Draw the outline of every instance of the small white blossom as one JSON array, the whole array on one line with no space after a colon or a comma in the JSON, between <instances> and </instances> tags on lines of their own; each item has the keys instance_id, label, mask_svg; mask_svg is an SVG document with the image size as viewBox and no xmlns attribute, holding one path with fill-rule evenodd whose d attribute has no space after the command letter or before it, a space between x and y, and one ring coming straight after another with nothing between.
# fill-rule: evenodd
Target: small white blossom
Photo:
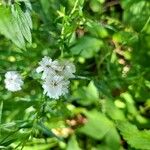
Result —
<instances>
[{"instance_id":1,"label":"small white blossom","mask_svg":"<svg viewBox=\"0 0 150 150\"><path fill-rule=\"evenodd\" d=\"M72 78L76 77L75 76L74 74L76 71L76 69L74 64L68 61L63 61L60 63L62 67L60 68L62 68L61 71L58 72L59 75L62 76L67 79Z\"/></svg>"},{"instance_id":2,"label":"small white blossom","mask_svg":"<svg viewBox=\"0 0 150 150\"><path fill-rule=\"evenodd\" d=\"M66 80L61 76L52 76L54 77L46 78L45 80L42 87L43 87L44 91L44 95L45 94L51 98L57 99L61 96L66 94L67 92L68 94L68 87L70 82L67 80Z\"/></svg>"},{"instance_id":3,"label":"small white blossom","mask_svg":"<svg viewBox=\"0 0 150 150\"><path fill-rule=\"evenodd\" d=\"M43 60L39 62L39 66L36 70L37 73L43 72L42 77L42 79L44 79L48 76L52 76L55 75L55 71L60 71L61 69L60 65L58 61L52 61L52 59L46 56L45 57L41 59Z\"/></svg>"},{"instance_id":4,"label":"small white blossom","mask_svg":"<svg viewBox=\"0 0 150 150\"><path fill-rule=\"evenodd\" d=\"M8 71L5 75L5 80L4 81L6 90L7 88L8 90L13 92L21 90L21 86L23 85L23 82L21 77L20 74L19 74L15 71Z\"/></svg>"},{"instance_id":5,"label":"small white blossom","mask_svg":"<svg viewBox=\"0 0 150 150\"><path fill-rule=\"evenodd\" d=\"M67 92L68 94L68 88L70 81L67 79L72 78L75 76L74 74L76 70L75 66L74 64L70 62L65 60L61 61L62 60L56 60L52 61L52 59L50 57L46 56L39 62L39 67L36 69L37 73L43 72L42 76L43 84L42 86L44 90L44 94L45 94L51 98L57 99L61 96L66 94Z\"/></svg>"}]
</instances>

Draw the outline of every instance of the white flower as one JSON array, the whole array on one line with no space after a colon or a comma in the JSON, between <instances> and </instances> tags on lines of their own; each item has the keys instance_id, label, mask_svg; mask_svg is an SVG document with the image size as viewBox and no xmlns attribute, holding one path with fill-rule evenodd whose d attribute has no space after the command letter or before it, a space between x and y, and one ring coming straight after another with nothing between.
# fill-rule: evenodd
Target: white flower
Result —
<instances>
[{"instance_id":1,"label":"white flower","mask_svg":"<svg viewBox=\"0 0 150 150\"><path fill-rule=\"evenodd\" d=\"M44 91L44 95L45 94L51 98L57 99L61 96L66 94L67 92L68 94L68 87L70 82L67 80L66 80L61 76L52 76L54 77L46 78L45 80L42 87L43 87Z\"/></svg>"},{"instance_id":2,"label":"white flower","mask_svg":"<svg viewBox=\"0 0 150 150\"><path fill-rule=\"evenodd\" d=\"M42 77L42 79L44 79L48 76L52 76L55 75L55 71L60 71L61 69L60 65L58 61L52 61L52 59L46 56L45 57L41 59L43 60L39 62L39 66L36 70L37 73L43 72Z\"/></svg>"},{"instance_id":3,"label":"white flower","mask_svg":"<svg viewBox=\"0 0 150 150\"><path fill-rule=\"evenodd\" d=\"M13 92L21 90L21 86L23 85L23 82L21 77L20 74L19 74L15 71L8 71L5 75L5 80L4 81L6 90L7 88L8 90Z\"/></svg>"},{"instance_id":4,"label":"white flower","mask_svg":"<svg viewBox=\"0 0 150 150\"><path fill-rule=\"evenodd\" d=\"M70 78L74 78L75 77L74 73L76 72L76 69L74 64L68 61L63 61L60 63L62 67L61 71L58 72L59 75L64 76L64 78L69 79Z\"/></svg>"},{"instance_id":5,"label":"white flower","mask_svg":"<svg viewBox=\"0 0 150 150\"><path fill-rule=\"evenodd\" d=\"M68 89L69 83L70 83L68 79L74 77L74 72L75 74L76 69L74 64L70 62L65 60L65 61L56 60L52 61L52 59L50 57L46 56L39 62L39 67L36 69L37 73L43 72L42 73L43 84L42 86L44 90L44 94L45 94L51 98L57 99L61 96L66 94L67 92L68 94Z\"/></svg>"}]
</instances>

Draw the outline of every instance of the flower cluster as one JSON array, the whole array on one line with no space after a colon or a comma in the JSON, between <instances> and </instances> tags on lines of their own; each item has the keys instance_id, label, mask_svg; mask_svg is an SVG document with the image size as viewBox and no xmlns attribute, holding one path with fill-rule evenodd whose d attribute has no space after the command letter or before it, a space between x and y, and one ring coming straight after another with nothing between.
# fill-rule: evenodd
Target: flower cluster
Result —
<instances>
[{"instance_id":1,"label":"flower cluster","mask_svg":"<svg viewBox=\"0 0 150 150\"><path fill-rule=\"evenodd\" d=\"M43 85L42 86L44 90L44 94L45 94L51 98L57 99L61 96L66 94L67 93L68 93L69 82L69 78L73 78L76 70L74 64L68 61L54 60L54 61L49 57L45 56L39 63L39 65L37 69L36 68L37 73L41 73L42 71L42 77L41 77L43 81Z\"/></svg>"},{"instance_id":2,"label":"flower cluster","mask_svg":"<svg viewBox=\"0 0 150 150\"><path fill-rule=\"evenodd\" d=\"M4 81L6 90L7 88L8 90L13 92L21 90L21 86L23 85L23 81L20 74L18 72L14 71L8 71L5 75L5 80Z\"/></svg>"},{"instance_id":3,"label":"flower cluster","mask_svg":"<svg viewBox=\"0 0 150 150\"><path fill-rule=\"evenodd\" d=\"M42 76L41 78L43 82L42 85L44 91L43 93L47 95L47 96L51 98L58 99L59 97L68 93L68 88L70 83L69 79L74 77L74 74L76 70L74 64L71 63L71 62L64 60L55 60L53 61L50 57L46 56L39 62L39 66L36 69L37 74L42 72ZM6 89L10 91L15 92L21 90L22 84L23 86L23 81L21 75L16 71L8 71L5 75L5 81L4 79L5 87Z\"/></svg>"}]
</instances>

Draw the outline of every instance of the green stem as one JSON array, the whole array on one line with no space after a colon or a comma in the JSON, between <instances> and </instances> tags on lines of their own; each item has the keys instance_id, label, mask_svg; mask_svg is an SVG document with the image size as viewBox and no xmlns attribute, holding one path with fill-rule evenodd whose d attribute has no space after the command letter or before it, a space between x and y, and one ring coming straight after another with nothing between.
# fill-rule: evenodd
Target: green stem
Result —
<instances>
[{"instance_id":1,"label":"green stem","mask_svg":"<svg viewBox=\"0 0 150 150\"><path fill-rule=\"evenodd\" d=\"M1 101L0 108L0 125L2 121L2 115L3 105L3 101Z\"/></svg>"},{"instance_id":2,"label":"green stem","mask_svg":"<svg viewBox=\"0 0 150 150\"><path fill-rule=\"evenodd\" d=\"M70 17L75 11L79 0L76 0L76 1L72 10L70 14Z\"/></svg>"},{"instance_id":3,"label":"green stem","mask_svg":"<svg viewBox=\"0 0 150 150\"><path fill-rule=\"evenodd\" d=\"M141 31L142 32L145 30L148 25L150 21L150 15L146 22Z\"/></svg>"}]
</instances>

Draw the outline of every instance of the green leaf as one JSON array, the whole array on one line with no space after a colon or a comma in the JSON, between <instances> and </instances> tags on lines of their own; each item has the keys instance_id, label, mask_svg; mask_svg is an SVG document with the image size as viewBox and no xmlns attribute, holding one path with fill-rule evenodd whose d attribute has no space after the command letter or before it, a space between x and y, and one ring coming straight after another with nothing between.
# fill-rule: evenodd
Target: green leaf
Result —
<instances>
[{"instance_id":1,"label":"green leaf","mask_svg":"<svg viewBox=\"0 0 150 150\"><path fill-rule=\"evenodd\" d=\"M150 15L150 1L144 0L122 0L121 2L122 6L124 9L123 19L125 23L130 25L135 29L139 31L141 31L143 27L144 27L148 20Z\"/></svg>"},{"instance_id":2,"label":"green leaf","mask_svg":"<svg viewBox=\"0 0 150 150\"><path fill-rule=\"evenodd\" d=\"M32 42L31 32L30 29L32 26L32 24L29 13L27 10L25 14L21 9L18 4L16 4L14 10L13 9L13 14L15 18L15 19L17 22L19 26L20 30L22 33L22 34L26 40L30 43Z\"/></svg>"},{"instance_id":3,"label":"green leaf","mask_svg":"<svg viewBox=\"0 0 150 150\"><path fill-rule=\"evenodd\" d=\"M134 35L131 31L129 32L120 31L116 32L113 36L113 40L120 43L125 44L129 44L127 45L134 43L136 40L137 42L138 37L135 33Z\"/></svg>"},{"instance_id":4,"label":"green leaf","mask_svg":"<svg viewBox=\"0 0 150 150\"><path fill-rule=\"evenodd\" d=\"M83 105L89 105L98 101L99 99L99 93L96 87L97 86L95 86L93 81L91 81L88 85L87 87L79 88L75 94L75 97L76 95L79 99L78 102Z\"/></svg>"},{"instance_id":5,"label":"green leaf","mask_svg":"<svg viewBox=\"0 0 150 150\"><path fill-rule=\"evenodd\" d=\"M0 137L0 145L3 146L8 146L12 143L16 142L17 141L22 141L26 140L29 136L30 132L27 131L26 133L26 131L22 132L18 130L14 131L7 132L7 134L5 133L6 134Z\"/></svg>"},{"instance_id":6,"label":"green leaf","mask_svg":"<svg viewBox=\"0 0 150 150\"><path fill-rule=\"evenodd\" d=\"M90 136L95 139L101 139L113 128L114 128L113 124L106 116L99 112L95 110L87 112L85 114L87 117L88 122L82 127L78 130L81 132L89 136Z\"/></svg>"},{"instance_id":7,"label":"green leaf","mask_svg":"<svg viewBox=\"0 0 150 150\"><path fill-rule=\"evenodd\" d=\"M110 130L109 131L106 135L105 138L105 142L106 144L109 148L109 150L120 150L120 145L121 147L120 140L121 140L120 137L119 133L117 132L116 128L113 128Z\"/></svg>"},{"instance_id":8,"label":"green leaf","mask_svg":"<svg viewBox=\"0 0 150 150\"><path fill-rule=\"evenodd\" d=\"M88 96L89 99L93 99L98 100L99 98L99 93L96 87L97 86L95 86L93 81L91 81L88 86L86 91L88 95Z\"/></svg>"},{"instance_id":9,"label":"green leaf","mask_svg":"<svg viewBox=\"0 0 150 150\"><path fill-rule=\"evenodd\" d=\"M94 56L100 49L102 47L103 43L101 40L93 37L92 37L87 36L83 37L77 41L77 43L70 49L72 54L75 55L80 55L85 58L90 58Z\"/></svg>"},{"instance_id":10,"label":"green leaf","mask_svg":"<svg viewBox=\"0 0 150 150\"><path fill-rule=\"evenodd\" d=\"M126 122L118 122L117 125L118 123L118 127L123 137L127 142L132 147L137 149L150 150L150 130L144 130L142 131L138 130L136 126L131 124L132 123Z\"/></svg>"},{"instance_id":11,"label":"green leaf","mask_svg":"<svg viewBox=\"0 0 150 150\"><path fill-rule=\"evenodd\" d=\"M35 150L46 150L53 149L58 143L56 139L52 138L47 138L45 142L45 139L41 139L40 137L40 139L36 138L31 139L33 140L29 140L28 144L26 144L23 148L23 150L32 150L30 149Z\"/></svg>"},{"instance_id":12,"label":"green leaf","mask_svg":"<svg viewBox=\"0 0 150 150\"><path fill-rule=\"evenodd\" d=\"M25 12L23 11L19 5L19 4L12 5L11 7L0 6L0 33L4 35L7 38L11 40L14 44L20 48L25 49L25 40L27 40L30 44L32 41L31 32L32 24L31 15L30 17L29 3L26 2L25 5Z\"/></svg>"},{"instance_id":13,"label":"green leaf","mask_svg":"<svg viewBox=\"0 0 150 150\"><path fill-rule=\"evenodd\" d=\"M104 38L108 37L108 33L105 26L99 23L96 23L91 21L87 23L87 28L91 34L91 35L95 36L99 38Z\"/></svg>"},{"instance_id":14,"label":"green leaf","mask_svg":"<svg viewBox=\"0 0 150 150\"><path fill-rule=\"evenodd\" d=\"M131 94L128 92L124 92L126 93L122 93L121 96L126 102L126 105L128 112L134 116L136 116L138 113L136 106L135 108L135 103L133 99Z\"/></svg>"},{"instance_id":15,"label":"green leaf","mask_svg":"<svg viewBox=\"0 0 150 150\"><path fill-rule=\"evenodd\" d=\"M25 47L25 41L20 29L18 24L12 15L10 9L3 6L0 6L0 33L4 35L5 36L13 42L19 47L24 49Z\"/></svg>"},{"instance_id":16,"label":"green leaf","mask_svg":"<svg viewBox=\"0 0 150 150\"><path fill-rule=\"evenodd\" d=\"M74 135L73 134L69 140L67 147L67 150L81 150L76 139L76 136Z\"/></svg>"},{"instance_id":17,"label":"green leaf","mask_svg":"<svg viewBox=\"0 0 150 150\"><path fill-rule=\"evenodd\" d=\"M122 110L116 107L113 101L109 99L106 99L103 104L104 105L104 109L105 109L108 116L114 120L125 120L125 116Z\"/></svg>"}]
</instances>

